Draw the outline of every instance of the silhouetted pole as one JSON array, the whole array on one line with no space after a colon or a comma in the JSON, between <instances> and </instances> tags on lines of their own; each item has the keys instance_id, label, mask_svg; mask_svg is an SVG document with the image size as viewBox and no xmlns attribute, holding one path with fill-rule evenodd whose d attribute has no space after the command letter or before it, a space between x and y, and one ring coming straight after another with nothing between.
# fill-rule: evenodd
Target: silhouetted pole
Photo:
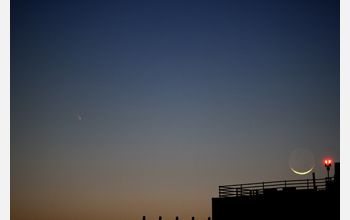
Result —
<instances>
[{"instance_id":1,"label":"silhouetted pole","mask_svg":"<svg viewBox=\"0 0 350 220\"><path fill-rule=\"evenodd\" d=\"M208 216L208 220L211 220L210 216L209 218Z\"/></svg>"},{"instance_id":2,"label":"silhouetted pole","mask_svg":"<svg viewBox=\"0 0 350 220\"><path fill-rule=\"evenodd\" d=\"M327 171L328 181L329 179L329 173L330 167L327 167Z\"/></svg>"},{"instance_id":3,"label":"silhouetted pole","mask_svg":"<svg viewBox=\"0 0 350 220\"><path fill-rule=\"evenodd\" d=\"M328 159L326 160L325 161L325 166L327 169L327 179L325 180L330 181L329 175L329 171L332 163L332 160Z\"/></svg>"},{"instance_id":4,"label":"silhouetted pole","mask_svg":"<svg viewBox=\"0 0 350 220\"><path fill-rule=\"evenodd\" d=\"M195 217L192 217L192 220L195 220Z\"/></svg>"},{"instance_id":5,"label":"silhouetted pole","mask_svg":"<svg viewBox=\"0 0 350 220\"><path fill-rule=\"evenodd\" d=\"M176 220L178 220L178 217L176 217Z\"/></svg>"},{"instance_id":6,"label":"silhouetted pole","mask_svg":"<svg viewBox=\"0 0 350 220\"><path fill-rule=\"evenodd\" d=\"M162 220L162 216L159 216L159 220Z\"/></svg>"},{"instance_id":7,"label":"silhouetted pole","mask_svg":"<svg viewBox=\"0 0 350 220\"><path fill-rule=\"evenodd\" d=\"M146 216L143 216L143 220L146 220Z\"/></svg>"},{"instance_id":8,"label":"silhouetted pole","mask_svg":"<svg viewBox=\"0 0 350 220\"><path fill-rule=\"evenodd\" d=\"M313 173L313 186L314 190L318 190L317 189L315 178L315 174L313 171L312 175Z\"/></svg>"}]
</instances>

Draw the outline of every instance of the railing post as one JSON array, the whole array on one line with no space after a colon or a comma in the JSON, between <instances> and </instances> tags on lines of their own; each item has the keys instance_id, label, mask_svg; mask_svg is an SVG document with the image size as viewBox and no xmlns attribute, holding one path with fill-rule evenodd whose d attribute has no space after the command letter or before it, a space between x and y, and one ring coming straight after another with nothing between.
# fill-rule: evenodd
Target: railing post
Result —
<instances>
[{"instance_id":1,"label":"railing post","mask_svg":"<svg viewBox=\"0 0 350 220\"><path fill-rule=\"evenodd\" d=\"M285 179L285 189L287 187L287 183Z\"/></svg>"},{"instance_id":2,"label":"railing post","mask_svg":"<svg viewBox=\"0 0 350 220\"><path fill-rule=\"evenodd\" d=\"M208 220L211 220L210 216L209 218L208 216Z\"/></svg>"},{"instance_id":3,"label":"railing post","mask_svg":"<svg viewBox=\"0 0 350 220\"><path fill-rule=\"evenodd\" d=\"M162 216L159 216L159 220L162 220Z\"/></svg>"},{"instance_id":4,"label":"railing post","mask_svg":"<svg viewBox=\"0 0 350 220\"><path fill-rule=\"evenodd\" d=\"M315 178L315 174L313 171L312 175L313 173L313 186L314 190L318 190L317 189Z\"/></svg>"},{"instance_id":5,"label":"railing post","mask_svg":"<svg viewBox=\"0 0 350 220\"><path fill-rule=\"evenodd\" d=\"M307 179L307 189L309 189L309 179Z\"/></svg>"},{"instance_id":6,"label":"railing post","mask_svg":"<svg viewBox=\"0 0 350 220\"><path fill-rule=\"evenodd\" d=\"M195 220L195 217L192 217L192 220Z\"/></svg>"},{"instance_id":7,"label":"railing post","mask_svg":"<svg viewBox=\"0 0 350 220\"><path fill-rule=\"evenodd\" d=\"M243 191L242 184L241 185L241 197L243 195Z\"/></svg>"},{"instance_id":8,"label":"railing post","mask_svg":"<svg viewBox=\"0 0 350 220\"><path fill-rule=\"evenodd\" d=\"M264 190L264 182L262 182L263 188L263 192Z\"/></svg>"},{"instance_id":9,"label":"railing post","mask_svg":"<svg viewBox=\"0 0 350 220\"><path fill-rule=\"evenodd\" d=\"M178 220L178 216L176 216L176 220Z\"/></svg>"},{"instance_id":10,"label":"railing post","mask_svg":"<svg viewBox=\"0 0 350 220\"><path fill-rule=\"evenodd\" d=\"M146 220L146 216L143 216L143 220Z\"/></svg>"}]
</instances>

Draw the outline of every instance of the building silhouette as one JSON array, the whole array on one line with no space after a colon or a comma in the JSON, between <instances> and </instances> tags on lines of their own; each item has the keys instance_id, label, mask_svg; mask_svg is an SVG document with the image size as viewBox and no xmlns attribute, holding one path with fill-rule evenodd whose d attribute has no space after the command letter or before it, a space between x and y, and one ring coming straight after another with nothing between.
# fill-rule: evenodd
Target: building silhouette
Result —
<instances>
[{"instance_id":1,"label":"building silhouette","mask_svg":"<svg viewBox=\"0 0 350 220\"><path fill-rule=\"evenodd\" d=\"M313 172L313 179L299 180L291 180L257 183L219 186L219 198L212 198L212 220L245 219L298 219L340 219L340 163L334 163L334 176L321 179L315 179L315 175Z\"/></svg>"}]
</instances>

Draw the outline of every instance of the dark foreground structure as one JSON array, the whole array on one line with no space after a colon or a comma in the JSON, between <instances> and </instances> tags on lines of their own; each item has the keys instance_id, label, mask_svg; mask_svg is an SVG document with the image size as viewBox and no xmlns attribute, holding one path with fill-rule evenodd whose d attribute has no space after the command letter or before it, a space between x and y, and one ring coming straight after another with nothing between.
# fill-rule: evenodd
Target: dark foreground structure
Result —
<instances>
[{"instance_id":1,"label":"dark foreground structure","mask_svg":"<svg viewBox=\"0 0 350 220\"><path fill-rule=\"evenodd\" d=\"M334 177L320 179L316 179L313 172L313 179L297 180L292 180L269 182L245 184L233 185L219 186L219 198L212 198L212 220L245 219L308 219L340 219L340 163L335 163L334 169L335 173Z\"/></svg>"}]
</instances>

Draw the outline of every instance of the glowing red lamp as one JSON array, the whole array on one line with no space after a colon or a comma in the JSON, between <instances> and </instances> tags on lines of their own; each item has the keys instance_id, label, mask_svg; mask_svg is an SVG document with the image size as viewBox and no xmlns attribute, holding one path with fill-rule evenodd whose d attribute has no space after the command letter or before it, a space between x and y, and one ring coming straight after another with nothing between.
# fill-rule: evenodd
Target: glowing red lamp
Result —
<instances>
[{"instance_id":1,"label":"glowing red lamp","mask_svg":"<svg viewBox=\"0 0 350 220\"><path fill-rule=\"evenodd\" d=\"M323 162L325 162L325 166L328 167L330 167L332 163L332 160L328 159Z\"/></svg>"}]
</instances>

